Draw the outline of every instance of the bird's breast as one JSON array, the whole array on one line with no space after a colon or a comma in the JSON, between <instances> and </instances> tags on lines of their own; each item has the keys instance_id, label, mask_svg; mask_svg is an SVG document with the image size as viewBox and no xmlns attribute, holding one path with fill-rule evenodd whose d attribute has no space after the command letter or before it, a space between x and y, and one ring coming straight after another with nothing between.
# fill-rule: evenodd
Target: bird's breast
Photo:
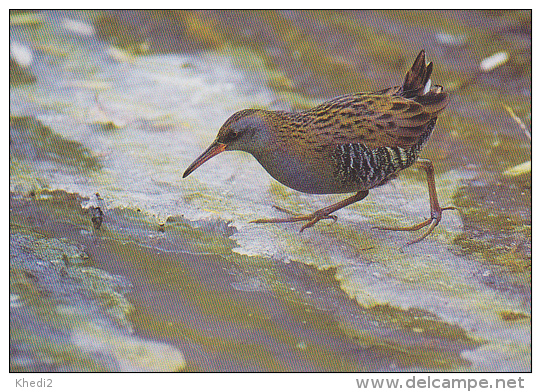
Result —
<instances>
[{"instance_id":1,"label":"bird's breast","mask_svg":"<svg viewBox=\"0 0 541 392\"><path fill-rule=\"evenodd\" d=\"M343 193L336 186L336 182L333 176L333 159L327 154L322 153L314 155L305 150L305 154L288 151L278 150L263 154L253 154L254 156L267 172L275 179L284 185L295 190L312 194L320 194Z\"/></svg>"}]
</instances>

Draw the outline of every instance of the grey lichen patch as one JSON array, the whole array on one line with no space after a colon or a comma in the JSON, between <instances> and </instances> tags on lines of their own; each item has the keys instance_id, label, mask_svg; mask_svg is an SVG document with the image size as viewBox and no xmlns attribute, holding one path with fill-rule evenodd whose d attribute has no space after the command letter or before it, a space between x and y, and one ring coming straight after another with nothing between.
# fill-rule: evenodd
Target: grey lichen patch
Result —
<instances>
[{"instance_id":1,"label":"grey lichen patch","mask_svg":"<svg viewBox=\"0 0 541 392\"><path fill-rule=\"evenodd\" d=\"M14 268L10 277L12 290L18 293L26 306L12 311L10 340L15 353L10 358L10 371L17 371L145 371L179 371L186 365L183 356L178 349L165 344L144 340L99 319L91 302L85 305L80 302L82 298L71 297L68 305L63 303L60 293L47 290L27 272Z\"/></svg>"},{"instance_id":2,"label":"grey lichen patch","mask_svg":"<svg viewBox=\"0 0 541 392\"><path fill-rule=\"evenodd\" d=\"M36 283L41 280L48 281L52 279L68 280L73 279L77 286L89 293L93 299L100 303L104 310L120 323L130 328L126 318L132 307L124 295L129 290L130 284L123 278L119 276L113 276L101 270L88 266L91 262L89 257L79 244L74 243L66 239L49 238L17 226L12 226L10 244L14 247L15 257L10 260L12 266L21 268L25 273L36 277Z\"/></svg>"},{"instance_id":3,"label":"grey lichen patch","mask_svg":"<svg viewBox=\"0 0 541 392\"><path fill-rule=\"evenodd\" d=\"M34 118L29 116L10 116L10 137L11 145L10 154L19 159L36 160L48 160L85 170L99 170L102 166L97 157L93 154L91 150L76 141L70 140L56 133L50 128Z\"/></svg>"},{"instance_id":4,"label":"grey lichen patch","mask_svg":"<svg viewBox=\"0 0 541 392\"><path fill-rule=\"evenodd\" d=\"M10 343L16 354L10 356L10 371L15 372L41 372L64 371L96 372L113 371L118 369L111 368L81 348L69 342L67 336L61 336L58 332L54 335L45 336L39 328L43 326L35 326L38 328L28 328L15 320L10 320Z\"/></svg>"},{"instance_id":5,"label":"grey lichen patch","mask_svg":"<svg viewBox=\"0 0 541 392\"><path fill-rule=\"evenodd\" d=\"M130 290L130 283L121 276L115 276L96 268L81 265L81 260L89 261L81 247L65 239L49 238L31 230L12 225L10 241L10 291L18 300L18 306L13 306L10 316L12 331L10 337L12 346L17 348L10 362L12 371L174 371L184 368L184 358L179 350L166 344L149 341L130 335L133 331L127 316L134 308L124 295Z\"/></svg>"},{"instance_id":6,"label":"grey lichen patch","mask_svg":"<svg viewBox=\"0 0 541 392\"><path fill-rule=\"evenodd\" d=\"M82 266L90 262L89 256L86 253L81 247L65 239L49 238L38 238L25 241L24 247L25 251L30 252L38 258L56 265L63 264L65 268L74 265Z\"/></svg>"},{"instance_id":7,"label":"grey lichen patch","mask_svg":"<svg viewBox=\"0 0 541 392\"><path fill-rule=\"evenodd\" d=\"M78 269L68 270L68 276L79 280L81 286L91 293L94 299L98 301L106 312L121 324L125 326L131 331L131 326L126 317L134 308L124 295L130 291L131 284L124 278L120 276L114 276L102 270L94 268L82 268Z\"/></svg>"},{"instance_id":8,"label":"grey lichen patch","mask_svg":"<svg viewBox=\"0 0 541 392\"><path fill-rule=\"evenodd\" d=\"M90 323L80 328L74 329L71 335L71 339L76 345L81 347L99 351L110 355L118 367L118 371L135 372L133 371L156 372L172 372L181 371L186 365L182 352L176 348L168 344L144 340L136 336L123 335L119 335L113 331L102 328L98 325Z\"/></svg>"}]
</instances>

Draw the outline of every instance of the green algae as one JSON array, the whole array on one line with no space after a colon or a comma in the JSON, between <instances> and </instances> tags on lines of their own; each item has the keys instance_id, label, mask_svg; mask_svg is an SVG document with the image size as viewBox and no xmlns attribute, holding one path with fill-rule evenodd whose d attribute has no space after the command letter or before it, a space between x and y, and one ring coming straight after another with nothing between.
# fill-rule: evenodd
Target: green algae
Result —
<instances>
[{"instance_id":1,"label":"green algae","mask_svg":"<svg viewBox=\"0 0 541 392\"><path fill-rule=\"evenodd\" d=\"M398 368L405 369L434 369L442 371L454 371L466 369L471 365L470 361L462 358L459 352L446 351L438 348L437 344L432 343L406 344L393 341L392 338L376 336L368 331L363 331L353 330L345 326L343 328L345 332L361 345L380 356L384 357L392 363ZM466 347L473 348L477 346L470 341Z\"/></svg>"},{"instance_id":2,"label":"green algae","mask_svg":"<svg viewBox=\"0 0 541 392\"><path fill-rule=\"evenodd\" d=\"M295 85L293 81L283 73L279 71L272 73L267 82L270 88L275 91L292 91L295 89Z\"/></svg>"},{"instance_id":3,"label":"green algae","mask_svg":"<svg viewBox=\"0 0 541 392\"><path fill-rule=\"evenodd\" d=\"M525 176L530 175L532 167L531 169L532 164L531 159L520 164L514 166L506 170L503 174L507 176L515 177L520 176Z\"/></svg>"},{"instance_id":4,"label":"green algae","mask_svg":"<svg viewBox=\"0 0 541 392\"><path fill-rule=\"evenodd\" d=\"M65 138L53 131L50 127L46 126L34 118L29 116L10 116L10 128L13 128L15 133L10 132L10 136L17 145L30 145L37 150L38 157L84 170L91 170L95 171L101 169L102 165L94 155L91 150L79 143ZM19 156L19 159L25 159L22 148L14 153Z\"/></svg>"},{"instance_id":5,"label":"green algae","mask_svg":"<svg viewBox=\"0 0 541 392\"><path fill-rule=\"evenodd\" d=\"M500 316L503 320L513 322L513 321L524 320L528 320L532 317L521 312L517 312L508 310L510 311L504 311L500 312Z\"/></svg>"},{"instance_id":6,"label":"green algae","mask_svg":"<svg viewBox=\"0 0 541 392\"><path fill-rule=\"evenodd\" d=\"M458 190L454 197L454 204L459 207L466 223L470 229L465 233L456 237L454 243L461 246L464 252L478 257L481 261L490 265L497 265L506 267L510 271L520 274L524 274L526 280L531 274L531 257L526 250L518 248L523 244L531 243L531 224L526 217L532 213L528 211L527 206L531 201L531 194L528 186L515 181L505 181L486 187L464 187ZM497 194L501 197L497 202L486 197L492 193ZM516 206L525 206L520 209Z\"/></svg>"},{"instance_id":7,"label":"green algae","mask_svg":"<svg viewBox=\"0 0 541 392\"><path fill-rule=\"evenodd\" d=\"M14 60L10 56L9 63L9 82L10 86L16 86L34 83L36 79L35 75L28 69L25 67L21 66L18 62Z\"/></svg>"},{"instance_id":8,"label":"green algae","mask_svg":"<svg viewBox=\"0 0 541 392\"><path fill-rule=\"evenodd\" d=\"M123 17L120 13L100 12L94 17L94 23L99 36L107 40L120 48L133 55L139 55L160 52L169 52L181 49L187 50L208 49L215 49L223 43L218 28L212 20L203 17L201 12L196 12L183 10L167 11L154 10L156 11L144 12L144 17L149 19L148 23L155 23L166 24L177 36L177 42L172 42L168 39L163 39L162 31L156 32L156 37L149 37L145 30L143 30Z\"/></svg>"},{"instance_id":9,"label":"green algae","mask_svg":"<svg viewBox=\"0 0 541 392\"><path fill-rule=\"evenodd\" d=\"M91 124L91 129L96 132L107 133L113 133L122 128L123 127L110 120L108 121L97 121L93 124Z\"/></svg>"},{"instance_id":10,"label":"green algae","mask_svg":"<svg viewBox=\"0 0 541 392\"><path fill-rule=\"evenodd\" d=\"M400 280L410 285L418 285L446 293L458 298L465 298L471 290L454 279L448 272L441 269L436 261L428 262L422 256L403 252L394 242L388 242L380 238L386 234L375 235L382 232L373 230L374 220L379 224L390 226L406 226L423 218L417 217L404 218L398 211L386 209L373 200L368 199L348 207L344 212L354 212L369 219L369 224L353 225L339 223L340 219L335 223L320 222L309 230L316 230L333 244L332 249L323 252L319 244L314 242L312 237L294 232L284 231L270 225L268 229L276 233L274 237L280 240L294 259L308 265L313 265L322 270L335 266L339 258L333 255L333 248L353 259L359 258L366 263L375 263L389 269L384 275L400 277ZM278 184L271 183L270 192L281 200L280 204L286 204L289 209L299 213L306 213L309 207L303 206L301 210L295 193ZM441 202L448 200L455 193L458 184L455 178L442 175L436 179ZM427 214L428 212L428 196L424 179L420 179L413 184L408 184L408 191L413 199L426 194ZM445 225L440 225L436 233L452 242L458 232L447 228ZM336 276L339 281L347 280L349 266L341 264ZM403 246L413 234L403 233ZM347 294L354 298L354 294L343 288ZM290 225L299 225L298 222Z\"/></svg>"},{"instance_id":11,"label":"green algae","mask_svg":"<svg viewBox=\"0 0 541 392\"><path fill-rule=\"evenodd\" d=\"M50 187L49 181L43 176L35 170L32 163L28 161L20 160L11 156L9 168L10 172L10 191L16 191L22 194L28 194L38 192L42 189L45 189Z\"/></svg>"},{"instance_id":12,"label":"green algae","mask_svg":"<svg viewBox=\"0 0 541 392\"><path fill-rule=\"evenodd\" d=\"M108 273L99 269L87 267L73 270L67 269L68 276L78 280L83 288L91 292L93 297L100 303L108 314L122 325L131 329L131 326L127 320L127 316L133 311L133 306L127 299L123 292L129 289L122 286L122 282Z\"/></svg>"},{"instance_id":13,"label":"green algae","mask_svg":"<svg viewBox=\"0 0 541 392\"><path fill-rule=\"evenodd\" d=\"M40 16L40 23L32 24L30 28L24 28L25 35L34 50L51 55L51 62L56 63L60 59L65 59L77 52L78 46L72 41L59 36L58 31L58 25L51 23ZM28 27L25 25L20 25L14 27Z\"/></svg>"},{"instance_id":14,"label":"green algae","mask_svg":"<svg viewBox=\"0 0 541 392\"><path fill-rule=\"evenodd\" d=\"M364 228L360 229L347 225L343 225L339 223L335 223L328 226L328 234L333 240L333 242L339 246L343 246L352 249L358 255L367 255L372 254L377 244L371 236L369 231Z\"/></svg>"},{"instance_id":15,"label":"green algae","mask_svg":"<svg viewBox=\"0 0 541 392\"><path fill-rule=\"evenodd\" d=\"M10 26L16 26L23 25L29 27L36 27L42 24L43 22L42 18L40 14L35 12L30 12L23 10L10 10L9 17L9 22Z\"/></svg>"},{"instance_id":16,"label":"green algae","mask_svg":"<svg viewBox=\"0 0 541 392\"><path fill-rule=\"evenodd\" d=\"M497 265L506 267L511 272L524 274L525 279L529 280L529 276L531 279L531 270L532 266L530 258L523 255L511 247L503 245L497 245L495 246L486 240L480 239L472 238L467 235L461 235L456 238L454 243L462 247L465 252L479 258L479 260L490 265Z\"/></svg>"},{"instance_id":17,"label":"green algae","mask_svg":"<svg viewBox=\"0 0 541 392\"><path fill-rule=\"evenodd\" d=\"M472 346L479 346L482 342L471 338L466 331L458 326L447 323L441 320L433 314L424 310L413 308L405 310L386 304L380 304L369 308L370 313L375 317L382 327L386 325L395 325L401 330L405 330L421 334L432 338L444 340L457 344L459 343Z\"/></svg>"},{"instance_id":18,"label":"green algae","mask_svg":"<svg viewBox=\"0 0 541 392\"><path fill-rule=\"evenodd\" d=\"M282 201L289 201L291 200L291 196L295 194L294 191L287 187L276 181L271 181L269 188L269 193L271 193L274 197L278 198Z\"/></svg>"}]
</instances>

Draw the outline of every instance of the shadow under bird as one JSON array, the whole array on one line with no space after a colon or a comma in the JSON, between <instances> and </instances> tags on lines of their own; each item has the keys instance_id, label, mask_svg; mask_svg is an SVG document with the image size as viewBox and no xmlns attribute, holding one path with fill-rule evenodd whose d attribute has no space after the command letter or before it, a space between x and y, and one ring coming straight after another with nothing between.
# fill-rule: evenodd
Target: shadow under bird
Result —
<instances>
[{"instance_id":1,"label":"shadow under bird","mask_svg":"<svg viewBox=\"0 0 541 392\"><path fill-rule=\"evenodd\" d=\"M409 227L375 227L382 230L413 231L429 226L425 233L407 244L419 242L431 233L441 220L443 211L455 207L440 207L437 197L432 162L426 159L419 159L418 155L433 131L439 114L448 103L448 97L441 86L431 86L432 63L425 64L425 52L421 50L402 85L371 93L361 93L339 96L306 111L294 112L247 109L233 114L221 127L215 140L185 171L183 179L209 159L224 151L240 150L252 154L272 177L286 186L305 193L318 194L357 193L341 201L306 215L295 214L279 207L274 208L291 215L287 218L259 219L253 223L273 223L306 221L300 232L323 219L337 219L333 212L365 198L370 190L384 184L395 177L396 173L416 163L426 172L432 217L416 225Z\"/></svg>"}]
</instances>

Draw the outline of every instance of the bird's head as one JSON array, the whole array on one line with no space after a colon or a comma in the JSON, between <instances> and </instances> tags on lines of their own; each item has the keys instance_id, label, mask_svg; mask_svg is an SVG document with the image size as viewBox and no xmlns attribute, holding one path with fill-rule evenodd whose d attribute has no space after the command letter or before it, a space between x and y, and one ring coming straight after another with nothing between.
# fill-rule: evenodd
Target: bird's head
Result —
<instances>
[{"instance_id":1,"label":"bird's head","mask_svg":"<svg viewBox=\"0 0 541 392\"><path fill-rule=\"evenodd\" d=\"M255 154L266 151L264 150L270 146L272 136L270 131L272 127L268 111L256 109L246 109L233 114L221 127L215 140L186 170L183 176L185 178L205 162L224 151L228 151L239 150Z\"/></svg>"}]
</instances>

